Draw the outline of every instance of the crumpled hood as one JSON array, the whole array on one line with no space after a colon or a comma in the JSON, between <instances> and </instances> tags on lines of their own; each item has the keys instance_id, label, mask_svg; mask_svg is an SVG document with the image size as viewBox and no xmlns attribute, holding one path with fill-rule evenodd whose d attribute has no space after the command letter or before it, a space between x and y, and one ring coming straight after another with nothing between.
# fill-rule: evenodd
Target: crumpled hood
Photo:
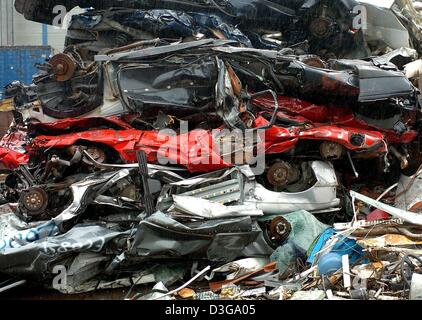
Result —
<instances>
[{"instance_id":1,"label":"crumpled hood","mask_svg":"<svg viewBox=\"0 0 422 320\"><path fill-rule=\"evenodd\" d=\"M268 19L275 22L290 24L289 18L301 15L301 11L305 11L317 5L321 0L235 0L223 1L215 0L215 6L210 5L208 1L204 0L15 0L15 9L24 16L28 20L52 25L55 18L59 13L53 9L57 6L64 6L68 12L78 6L82 8L92 8L97 10L101 10L113 8L128 8L149 10L152 9L161 9L178 10L196 12L206 12L210 14L215 14L229 18L235 18L257 21L264 21ZM358 3L354 0L335 0L335 2L340 2L350 11Z\"/></svg>"},{"instance_id":2,"label":"crumpled hood","mask_svg":"<svg viewBox=\"0 0 422 320\"><path fill-rule=\"evenodd\" d=\"M57 6L62 6L66 7L67 12L78 6L84 7L91 6L98 1L91 1L91 5L88 5L90 1L82 0L15 0L15 7L18 12L24 15L25 19L37 22L49 24L53 24L54 19L59 13L53 9Z\"/></svg>"},{"instance_id":3,"label":"crumpled hood","mask_svg":"<svg viewBox=\"0 0 422 320\"><path fill-rule=\"evenodd\" d=\"M26 19L47 24L53 24L54 18L59 14L53 9L57 6L62 6L66 7L67 12L78 6L82 8L92 8L98 10L103 10L113 8L128 8L149 10L152 9L160 9L179 10L197 12L220 13L230 11L230 15L236 15L239 17L244 17L252 14L255 18L260 18L260 15L256 13L260 7L265 7L269 10L273 10L280 11L289 15L294 16L295 12L294 9L289 9L288 6L283 6L284 3L294 8L310 1L308 0L279 0L275 1L259 0L248 0L244 1L234 0L229 1L232 7L232 10L214 7L204 0L123 0L60 0L15 0L15 7L17 11L24 15Z\"/></svg>"}]
</instances>

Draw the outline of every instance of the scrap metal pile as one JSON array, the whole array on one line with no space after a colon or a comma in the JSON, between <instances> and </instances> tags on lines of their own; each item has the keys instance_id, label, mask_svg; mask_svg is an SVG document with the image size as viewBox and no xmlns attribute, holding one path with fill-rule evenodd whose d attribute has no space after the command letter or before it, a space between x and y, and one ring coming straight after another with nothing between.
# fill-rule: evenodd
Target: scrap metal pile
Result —
<instances>
[{"instance_id":1,"label":"scrap metal pile","mask_svg":"<svg viewBox=\"0 0 422 320\"><path fill-rule=\"evenodd\" d=\"M60 1L16 0L16 8L29 20L53 24L55 5L92 8L71 18L64 51L40 65L31 85L14 82L5 88L9 97L2 103L14 108L15 121L1 142L0 159L4 166L1 197L4 204L0 218L0 273L7 288L23 283L57 289L65 294L126 287L128 299L390 299L416 299L422 296L422 114L420 92L422 61L422 14L417 11L419 3L401 0L372 4L377 1L331 0L246 0L242 1L202 0ZM364 11L367 28L355 28L356 18ZM137 291L144 285L154 286L154 291L145 296ZM62 267L66 273L65 285L55 281Z\"/></svg>"}]
</instances>

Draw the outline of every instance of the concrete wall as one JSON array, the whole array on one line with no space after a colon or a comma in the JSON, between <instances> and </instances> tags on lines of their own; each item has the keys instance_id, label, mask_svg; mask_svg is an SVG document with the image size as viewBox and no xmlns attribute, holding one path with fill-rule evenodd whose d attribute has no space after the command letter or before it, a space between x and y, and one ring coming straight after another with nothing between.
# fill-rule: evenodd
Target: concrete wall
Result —
<instances>
[{"instance_id":1,"label":"concrete wall","mask_svg":"<svg viewBox=\"0 0 422 320\"><path fill-rule=\"evenodd\" d=\"M64 46L66 31L65 29L61 29L50 26L45 26L47 37L46 36L47 43L43 43L43 25L41 24L25 20L23 16L14 9L14 0L0 0L0 46L35 46L48 45L52 47L55 52L62 51ZM67 21L70 18L66 18Z\"/></svg>"},{"instance_id":2,"label":"concrete wall","mask_svg":"<svg viewBox=\"0 0 422 320\"><path fill-rule=\"evenodd\" d=\"M76 14L85 11L79 8L75 8L65 17L64 28L59 28L51 26L44 26L41 24L25 20L25 18L14 9L14 0L0 0L0 46L35 46L48 45L52 47L55 53L63 50L66 33L66 25L70 20L72 14ZM46 29L47 38L46 36L47 43L44 43L43 38L43 28Z\"/></svg>"},{"instance_id":3,"label":"concrete wall","mask_svg":"<svg viewBox=\"0 0 422 320\"><path fill-rule=\"evenodd\" d=\"M14 21L13 23L14 17L14 12L15 12L13 4L13 0L0 0L0 46L6 46L13 45L14 39L14 27L13 29Z\"/></svg>"},{"instance_id":4,"label":"concrete wall","mask_svg":"<svg viewBox=\"0 0 422 320\"><path fill-rule=\"evenodd\" d=\"M43 25L39 23L28 21L24 19L23 15L22 15L15 11L14 18L14 45L31 45L38 46L43 45ZM50 26L46 26L47 30L47 45L49 45L53 48L55 52L61 51L63 50L66 32L66 30L61 29Z\"/></svg>"}]
</instances>

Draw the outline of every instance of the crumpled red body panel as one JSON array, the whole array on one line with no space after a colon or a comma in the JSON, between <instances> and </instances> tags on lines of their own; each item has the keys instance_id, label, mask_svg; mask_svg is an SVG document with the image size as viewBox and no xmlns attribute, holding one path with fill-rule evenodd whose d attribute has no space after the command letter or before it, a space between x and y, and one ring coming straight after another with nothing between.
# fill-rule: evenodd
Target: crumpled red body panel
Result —
<instances>
[{"instance_id":1,"label":"crumpled red body panel","mask_svg":"<svg viewBox=\"0 0 422 320\"><path fill-rule=\"evenodd\" d=\"M278 96L278 101L281 110L279 114L280 118L284 118L303 123L310 123L316 126L328 125L359 129L370 131L374 131L384 134L386 142L393 144L410 144L418 135L417 131L412 130L399 134L393 130L388 130L369 124L363 120L356 118L353 112L350 108L338 106L317 105L303 100L284 96ZM274 110L274 99L269 95L254 99L253 103L271 111Z\"/></svg>"},{"instance_id":2,"label":"crumpled red body panel","mask_svg":"<svg viewBox=\"0 0 422 320\"><path fill-rule=\"evenodd\" d=\"M145 151L149 162L159 163L164 165L173 164L182 165L192 172L207 172L231 167L232 163L220 155L218 141L214 141L213 132L204 130L196 130L180 135L169 135L156 131L143 131L132 129L128 130L99 130L82 132L59 136L40 136L33 140L32 149L64 148L86 142L101 144L105 145L117 151L125 162L130 163L136 162L136 151L141 150ZM275 126L266 130L263 145L266 154L272 154L283 153L293 149L299 140L335 141L351 151L370 151L375 153L386 152L386 145L384 141L384 137L381 133L350 128L342 128L334 126L308 127L297 127L285 128ZM363 136L363 144L358 146L351 143L351 137L354 133ZM267 125L268 121L262 117L258 117L255 122L255 127L261 127Z\"/></svg>"},{"instance_id":3,"label":"crumpled red body panel","mask_svg":"<svg viewBox=\"0 0 422 320\"><path fill-rule=\"evenodd\" d=\"M17 168L21 165L26 165L29 161L29 156L26 154L21 153L8 149L9 148L0 147L0 162L7 168L11 170L13 170Z\"/></svg>"},{"instance_id":4,"label":"crumpled red body panel","mask_svg":"<svg viewBox=\"0 0 422 320\"><path fill-rule=\"evenodd\" d=\"M217 170L230 167L232 165L223 161L214 147L211 132L203 130L195 130L185 134L174 136L166 135L157 131L141 131L132 129L123 131L105 130L89 131L59 136L41 136L34 139L31 149L65 148L85 142L102 144L112 148L118 152L123 161L130 163L137 162L136 151L142 150L146 152L148 161L165 165L172 164L176 164L184 166L192 172L206 172L212 170Z\"/></svg>"},{"instance_id":5,"label":"crumpled red body panel","mask_svg":"<svg viewBox=\"0 0 422 320\"><path fill-rule=\"evenodd\" d=\"M343 146L350 151L363 152L373 152L375 157L377 153L383 153L387 152L387 146L384 140L384 136L380 133L375 131L368 131L352 128L346 128L334 126L321 126L312 128L298 127L285 128L275 126L265 131L265 152L268 154L274 154L287 152L294 148L297 142L302 140L328 141L337 143ZM256 127L261 127L270 123L260 116L255 122ZM363 144L356 145L351 142L354 135L358 135L362 137Z\"/></svg>"},{"instance_id":6,"label":"crumpled red body panel","mask_svg":"<svg viewBox=\"0 0 422 320\"><path fill-rule=\"evenodd\" d=\"M26 165L29 161L29 157L25 151L25 145L27 137L27 132L21 129L15 130L4 135L0 142L0 162L8 169L12 170L17 168L21 165Z\"/></svg>"},{"instance_id":7,"label":"crumpled red body panel","mask_svg":"<svg viewBox=\"0 0 422 320\"><path fill-rule=\"evenodd\" d=\"M35 131L41 131L55 133L61 133L75 131L83 131L98 128L105 127L110 128L116 130L128 130L133 129L131 125L126 122L118 117L92 117L90 118L73 118L61 120L53 123L46 123L34 122L30 124L31 129Z\"/></svg>"}]
</instances>

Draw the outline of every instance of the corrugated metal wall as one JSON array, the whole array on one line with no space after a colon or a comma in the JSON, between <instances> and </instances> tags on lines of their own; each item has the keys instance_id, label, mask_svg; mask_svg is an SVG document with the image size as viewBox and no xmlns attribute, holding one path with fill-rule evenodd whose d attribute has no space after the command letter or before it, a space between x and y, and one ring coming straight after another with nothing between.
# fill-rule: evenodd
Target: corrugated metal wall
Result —
<instances>
[{"instance_id":1,"label":"corrugated metal wall","mask_svg":"<svg viewBox=\"0 0 422 320\"><path fill-rule=\"evenodd\" d=\"M52 51L50 47L19 46L14 46L12 47L0 47L0 98L2 97L1 91L3 91L4 86L13 81L18 80L28 84L32 82L32 76L38 72L34 64L45 61L46 58L48 58Z\"/></svg>"},{"instance_id":2,"label":"corrugated metal wall","mask_svg":"<svg viewBox=\"0 0 422 320\"><path fill-rule=\"evenodd\" d=\"M14 17L15 13L13 0L0 0L0 46L6 46L14 44Z\"/></svg>"}]
</instances>

